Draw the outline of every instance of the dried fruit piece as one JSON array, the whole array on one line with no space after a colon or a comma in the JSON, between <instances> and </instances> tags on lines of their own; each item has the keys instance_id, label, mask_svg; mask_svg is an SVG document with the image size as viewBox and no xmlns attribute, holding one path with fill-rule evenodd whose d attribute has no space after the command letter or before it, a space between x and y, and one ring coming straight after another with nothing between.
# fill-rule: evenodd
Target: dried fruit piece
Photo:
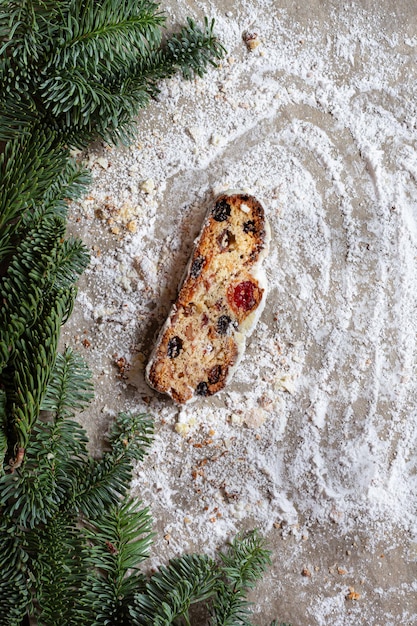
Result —
<instances>
[{"instance_id":1,"label":"dried fruit piece","mask_svg":"<svg viewBox=\"0 0 417 626\"><path fill-rule=\"evenodd\" d=\"M201 396L207 396L209 391L208 386L209 385L205 382L200 382L197 386L195 391L196 395Z\"/></svg>"},{"instance_id":2,"label":"dried fruit piece","mask_svg":"<svg viewBox=\"0 0 417 626\"><path fill-rule=\"evenodd\" d=\"M230 325L232 321L230 317L227 315L221 315L218 320L216 327L217 331L220 335L224 335L227 334Z\"/></svg>"},{"instance_id":3,"label":"dried fruit piece","mask_svg":"<svg viewBox=\"0 0 417 626\"><path fill-rule=\"evenodd\" d=\"M194 315L195 312L197 308L194 302L191 302L184 306L183 311L185 316L188 317Z\"/></svg>"},{"instance_id":4,"label":"dried fruit piece","mask_svg":"<svg viewBox=\"0 0 417 626\"><path fill-rule=\"evenodd\" d=\"M183 342L181 338L177 336L175 336L169 340L168 344L167 353L168 357L173 359L178 357L183 347Z\"/></svg>"},{"instance_id":5,"label":"dried fruit piece","mask_svg":"<svg viewBox=\"0 0 417 626\"><path fill-rule=\"evenodd\" d=\"M256 232L255 221L253 220L249 220L243 224L243 230L246 234L250 233L254 233L253 234Z\"/></svg>"},{"instance_id":6,"label":"dried fruit piece","mask_svg":"<svg viewBox=\"0 0 417 626\"><path fill-rule=\"evenodd\" d=\"M215 365L208 373L208 382L213 385L217 383L220 379L222 371L222 369L220 365Z\"/></svg>"},{"instance_id":7,"label":"dried fruit piece","mask_svg":"<svg viewBox=\"0 0 417 626\"><path fill-rule=\"evenodd\" d=\"M213 219L218 222L222 222L226 220L230 217L231 213L231 207L229 203L228 203L226 199L222 199L215 203L212 213Z\"/></svg>"},{"instance_id":8,"label":"dried fruit piece","mask_svg":"<svg viewBox=\"0 0 417 626\"><path fill-rule=\"evenodd\" d=\"M249 311L254 307L256 303L255 292L256 286L253 282L249 281L243 281L231 290L231 294L228 294L229 298L231 297L236 308L241 309L244 311Z\"/></svg>"},{"instance_id":9,"label":"dried fruit piece","mask_svg":"<svg viewBox=\"0 0 417 626\"><path fill-rule=\"evenodd\" d=\"M197 256L199 257L195 258L192 264L191 268L190 273L193 278L197 278L200 275L204 265L205 261L205 257L203 256Z\"/></svg>"},{"instance_id":10,"label":"dried fruit piece","mask_svg":"<svg viewBox=\"0 0 417 626\"><path fill-rule=\"evenodd\" d=\"M221 252L222 252L226 251L229 247L236 243L236 238L235 236L230 230L226 229L218 236L217 241L219 245Z\"/></svg>"}]
</instances>

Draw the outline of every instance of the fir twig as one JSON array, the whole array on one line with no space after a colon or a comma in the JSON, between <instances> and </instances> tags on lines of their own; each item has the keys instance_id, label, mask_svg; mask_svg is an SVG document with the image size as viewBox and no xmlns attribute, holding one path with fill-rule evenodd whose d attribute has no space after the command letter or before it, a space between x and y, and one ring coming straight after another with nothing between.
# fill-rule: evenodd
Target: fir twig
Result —
<instances>
[{"instance_id":1,"label":"fir twig","mask_svg":"<svg viewBox=\"0 0 417 626\"><path fill-rule=\"evenodd\" d=\"M106 624L129 624L129 607L132 603L134 595L145 583L145 579L138 567L148 556L152 537L150 512L139 503L128 499L120 504L111 507L93 524L89 524L84 532L88 545L86 552L86 562L89 567L90 574L81 587L82 599L75 610L83 615L86 624L90 626L100 626Z\"/></svg>"},{"instance_id":2,"label":"fir twig","mask_svg":"<svg viewBox=\"0 0 417 626\"><path fill-rule=\"evenodd\" d=\"M208 66L223 56L224 49L214 36L213 23L206 20L203 31L191 20L179 33L168 38L166 45L161 47L162 34L165 18L159 11L159 4L145 0L104 0L98 3L93 0L67 0L58 4L39 0L26 0L17 5L5 0L7 10L0 19L0 29L4 42L0 52L3 57L0 75L0 90L4 113L0 118L0 138L6 139L28 131L31 115L50 128L56 130L64 142L83 147L97 135L108 141L124 140L130 136L133 119L156 91L158 81L180 71L187 78L205 73ZM21 94L21 101L15 102L14 92Z\"/></svg>"},{"instance_id":3,"label":"fir twig","mask_svg":"<svg viewBox=\"0 0 417 626\"><path fill-rule=\"evenodd\" d=\"M220 554L222 565L222 571L226 580L221 583L215 600L213 604L211 626L250 626L251 623L248 618L250 613L250 604L246 599L247 591L253 588L270 563L270 552L265 547L265 542L256 531L236 537L231 544L228 551Z\"/></svg>"},{"instance_id":4,"label":"fir twig","mask_svg":"<svg viewBox=\"0 0 417 626\"><path fill-rule=\"evenodd\" d=\"M176 623L181 618L189 625L189 609L192 604L206 600L213 596L217 589L219 572L214 562L208 556L192 554L172 559L167 567L160 567L159 571L151 577L142 593L136 594L131 614L138 626L150 626L156 623L160 626L165 626Z\"/></svg>"},{"instance_id":5,"label":"fir twig","mask_svg":"<svg viewBox=\"0 0 417 626\"><path fill-rule=\"evenodd\" d=\"M86 364L79 354L73 351L70 347L67 346L63 354L58 354L56 360L54 369L51 374L43 401L41 406L41 410L53 413L55 422L74 416L76 412L84 410L93 397L93 385L91 379L91 373Z\"/></svg>"},{"instance_id":6,"label":"fir twig","mask_svg":"<svg viewBox=\"0 0 417 626\"><path fill-rule=\"evenodd\" d=\"M21 626L22 620L30 605L31 599L30 588L28 584L28 561L29 557L26 547L25 532L16 524L14 519L2 512L0 520L0 626Z\"/></svg>"}]
</instances>

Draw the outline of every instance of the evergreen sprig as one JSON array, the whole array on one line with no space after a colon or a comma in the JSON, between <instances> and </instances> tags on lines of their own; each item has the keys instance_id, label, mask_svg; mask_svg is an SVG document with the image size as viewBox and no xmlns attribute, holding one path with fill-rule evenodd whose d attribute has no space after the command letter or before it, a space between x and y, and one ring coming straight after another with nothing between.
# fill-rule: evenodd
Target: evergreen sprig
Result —
<instances>
[{"instance_id":1,"label":"evergreen sprig","mask_svg":"<svg viewBox=\"0 0 417 626\"><path fill-rule=\"evenodd\" d=\"M145 585L145 577L138 567L148 556L152 539L150 514L148 509L143 507L140 502L125 499L121 504L113 506L102 515L97 523L89 523L83 534L87 538L86 560L90 573L82 585L82 601L78 603L77 611L83 616L83 620L90 626L99 626L110 623L115 626L129 623L129 610L135 594Z\"/></svg>"},{"instance_id":2,"label":"evergreen sprig","mask_svg":"<svg viewBox=\"0 0 417 626\"><path fill-rule=\"evenodd\" d=\"M180 622L181 617L187 623L189 623L189 610L191 605L211 598L215 593L218 587L219 571L214 561L205 555L189 554L171 560L167 567L162 566L157 573L152 576L141 593L135 595L133 608L131 608L131 615L134 619L133 623L139 626L150 626L154 624L161 626Z\"/></svg>"},{"instance_id":3,"label":"evergreen sprig","mask_svg":"<svg viewBox=\"0 0 417 626\"><path fill-rule=\"evenodd\" d=\"M223 57L224 49L213 34L213 24L206 21L203 31L191 19L178 35L168 36L166 43L161 45L165 17L160 13L158 4L147 0L103 0L99 4L94 0L62 0L58 3L35 0L16 2L2 0L5 10L0 16L0 31L3 35L3 44L0 53L3 57L0 78L0 140L6 140L21 133L27 133L34 119L59 133L63 140L77 146L84 146L95 137L99 136L107 141L127 140L133 129L132 120L157 92L156 82L173 75L178 70L187 78L205 73L208 65Z\"/></svg>"},{"instance_id":4,"label":"evergreen sprig","mask_svg":"<svg viewBox=\"0 0 417 626\"><path fill-rule=\"evenodd\" d=\"M63 420L75 416L76 412L84 410L87 406L93 397L93 386L91 378L91 373L86 364L79 354L73 351L71 347L66 347L65 351L57 355L54 369L51 374L46 392L43 399L41 409L54 414L55 422L59 423Z\"/></svg>"},{"instance_id":5,"label":"evergreen sprig","mask_svg":"<svg viewBox=\"0 0 417 626\"><path fill-rule=\"evenodd\" d=\"M225 580L221 582L212 610L212 626L251 626L248 616L250 615L250 604L246 599L246 594L256 583L260 579L270 562L270 552L266 549L264 540L256 530L246 535L236 537L232 542L227 552L220 554L222 565L222 570Z\"/></svg>"},{"instance_id":6,"label":"evergreen sprig","mask_svg":"<svg viewBox=\"0 0 417 626\"><path fill-rule=\"evenodd\" d=\"M21 606L20 619L29 608L38 618L38 623L53 626L68 624L92 626L92 616L99 604L107 617L122 609L119 601L124 592L132 598L143 575L128 573L146 558L151 536L149 511L128 500L121 503L120 496L126 494L132 475L132 458L129 450L136 450L134 457L142 457L151 439L151 426L148 417L124 414L119 417L110 437L116 448L105 453L101 459L93 459L88 452L85 431L71 418L75 412L85 408L91 397L91 376L81 358L69 349L56 359L41 407L44 412L35 424L21 464L0 478L0 509L3 522L0 528L0 591L13 585L16 606ZM32 609L30 602L33 595L36 601ZM105 593L110 594L107 601L102 601ZM108 573L110 560L113 569ZM124 423L129 427L123 432ZM5 578L6 572L12 582Z\"/></svg>"},{"instance_id":7,"label":"evergreen sprig","mask_svg":"<svg viewBox=\"0 0 417 626\"><path fill-rule=\"evenodd\" d=\"M0 263L5 263L23 236L37 219L48 214L65 219L68 199L76 200L85 192L90 179L89 174L81 168L69 157L68 152L59 142L58 134L33 125L30 135L22 135L6 143L4 151L0 156L0 176L1 184L0 207Z\"/></svg>"},{"instance_id":8,"label":"evergreen sprig","mask_svg":"<svg viewBox=\"0 0 417 626\"><path fill-rule=\"evenodd\" d=\"M28 571L27 567L28 555L26 549L26 538L25 533L13 520L1 510L0 525L0 626L21 626L22 619L31 603L31 589L28 583Z\"/></svg>"}]
</instances>

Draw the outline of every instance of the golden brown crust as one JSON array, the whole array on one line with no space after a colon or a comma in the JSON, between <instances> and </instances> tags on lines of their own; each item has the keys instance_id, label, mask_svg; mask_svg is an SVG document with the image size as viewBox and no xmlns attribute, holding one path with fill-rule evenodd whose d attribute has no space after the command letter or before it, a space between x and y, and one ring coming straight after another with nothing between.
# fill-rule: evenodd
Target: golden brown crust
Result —
<instances>
[{"instance_id":1,"label":"golden brown crust","mask_svg":"<svg viewBox=\"0 0 417 626\"><path fill-rule=\"evenodd\" d=\"M237 194L223 194L217 198L206 219L200 236L197 241L175 304L161 333L147 368L147 377L149 384L160 392L167 393L178 403L184 403L196 396L212 395L224 387L239 356L243 321L253 317L262 300L265 288L253 274L253 269L258 263L260 255L266 244L265 218L263 208L253 196Z\"/></svg>"}]
</instances>

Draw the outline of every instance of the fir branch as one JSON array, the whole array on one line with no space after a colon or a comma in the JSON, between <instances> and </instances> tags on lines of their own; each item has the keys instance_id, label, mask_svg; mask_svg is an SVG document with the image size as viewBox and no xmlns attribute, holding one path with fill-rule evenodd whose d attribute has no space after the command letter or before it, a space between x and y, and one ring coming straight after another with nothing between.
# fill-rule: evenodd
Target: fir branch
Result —
<instances>
[{"instance_id":1,"label":"fir branch","mask_svg":"<svg viewBox=\"0 0 417 626\"><path fill-rule=\"evenodd\" d=\"M36 600L34 613L39 626L82 626L74 611L74 606L79 598L80 588L88 573L88 566L86 562L84 553L85 543L81 529L76 526L72 517L58 512L46 525L42 525L30 533L29 540L29 546L32 557L31 562L31 579L33 583L33 589Z\"/></svg>"},{"instance_id":2,"label":"fir branch","mask_svg":"<svg viewBox=\"0 0 417 626\"><path fill-rule=\"evenodd\" d=\"M90 257L85 245L80 239L70 237L64 240L60 240L60 245L57 251L55 263L54 279L53 288L59 291L69 289L76 283L81 275L89 264Z\"/></svg>"},{"instance_id":3,"label":"fir branch","mask_svg":"<svg viewBox=\"0 0 417 626\"><path fill-rule=\"evenodd\" d=\"M108 438L111 446L112 453L115 458L126 456L137 461L142 461L147 452L147 449L151 446L153 439L153 431L154 433L153 420L146 414L142 414L134 415L130 413L125 413L121 412L116 418Z\"/></svg>"},{"instance_id":4,"label":"fir branch","mask_svg":"<svg viewBox=\"0 0 417 626\"><path fill-rule=\"evenodd\" d=\"M132 468L130 459L125 455L116 458L112 453L106 453L101 460L96 460L90 459L88 464L83 468L83 475L81 476L71 504L84 516L88 519L96 519L109 507L117 504L121 497L125 497L132 477Z\"/></svg>"},{"instance_id":5,"label":"fir branch","mask_svg":"<svg viewBox=\"0 0 417 626\"><path fill-rule=\"evenodd\" d=\"M202 31L191 19L179 34L169 38L165 46L161 47L162 33L165 17L158 11L158 4L147 0L104 0L98 3L93 0L66 0L55 4L48 15L50 3L33 0L26 0L19 6L9 0L5 0L6 13L10 12L9 21L0 21L0 32L4 33L5 42L0 53L0 86L6 102L10 93L23 98L22 103L29 110L35 106L40 123L56 131L63 142L82 147L94 138L101 137L108 141L115 142L131 138L132 124L139 111L157 91L157 82L179 71L187 78L204 74L210 64L214 65L224 54L224 49L213 34L213 23L206 20ZM16 111L9 107L4 119L0 118L0 136L11 137L28 129L28 119L19 103ZM7 120L13 119L12 127L7 130Z\"/></svg>"},{"instance_id":6,"label":"fir branch","mask_svg":"<svg viewBox=\"0 0 417 626\"><path fill-rule=\"evenodd\" d=\"M214 35L214 20L209 21L206 17L204 23L204 30L201 30L191 18L187 19L188 24L182 28L178 35L174 35L168 40L167 45L169 52L167 56L172 67L177 68L181 70L184 78L189 79L196 75L202 77L205 73L209 65L216 66L216 61L221 59L224 55L226 51Z\"/></svg>"},{"instance_id":7,"label":"fir branch","mask_svg":"<svg viewBox=\"0 0 417 626\"><path fill-rule=\"evenodd\" d=\"M219 582L219 572L213 561L205 555L192 554L172 559L167 567L160 567L159 571L151 577L142 593L136 594L134 605L131 609L131 614L134 619L134 624L140 626L150 626L154 624L165 626L176 623L179 618L183 618L189 625L189 609L192 604L206 600L214 595L217 590Z\"/></svg>"},{"instance_id":8,"label":"fir branch","mask_svg":"<svg viewBox=\"0 0 417 626\"><path fill-rule=\"evenodd\" d=\"M188 18L187 23L178 34L173 34L167 41L164 47L154 51L148 59L140 59L135 69L131 68L136 82L145 86L150 97L155 97L159 92L158 83L162 80L171 77L180 71L185 79L190 79L196 76L203 76L207 70L209 65L216 66L217 61L222 59L226 51L214 34L214 20L209 21L206 17L203 30L192 20Z\"/></svg>"},{"instance_id":9,"label":"fir branch","mask_svg":"<svg viewBox=\"0 0 417 626\"><path fill-rule=\"evenodd\" d=\"M27 328L15 343L14 348L19 357L14 360L8 378L6 391L10 405L10 424L14 431L14 449L25 450L28 444L31 431L39 415L40 409L51 371L54 366L60 329L71 309L75 297L74 290L70 289L50 296L49 302L50 308L44 307L43 315L32 328Z\"/></svg>"},{"instance_id":10,"label":"fir branch","mask_svg":"<svg viewBox=\"0 0 417 626\"><path fill-rule=\"evenodd\" d=\"M0 521L0 626L21 626L22 620L30 606L31 596L28 581L28 554L25 548L26 541L24 531L17 527L13 519L2 513Z\"/></svg>"},{"instance_id":11,"label":"fir branch","mask_svg":"<svg viewBox=\"0 0 417 626\"><path fill-rule=\"evenodd\" d=\"M251 589L263 574L266 568L270 563L270 551L265 548L265 541L255 530L245 535L238 535L232 542L227 552L219 554L223 564L222 569L227 578L236 588Z\"/></svg>"},{"instance_id":12,"label":"fir branch","mask_svg":"<svg viewBox=\"0 0 417 626\"><path fill-rule=\"evenodd\" d=\"M13 357L17 342L27 328L32 326L48 309L58 290L69 290L87 265L89 258L84 245L76 240L64 240L65 224L61 217L47 215L39 218L26 237L17 248L4 277L0 283L0 295L3 299L4 305L0 312L0 372ZM71 292L72 296L66 295L67 309L61 320L63 324L70 311L75 293Z\"/></svg>"},{"instance_id":13,"label":"fir branch","mask_svg":"<svg viewBox=\"0 0 417 626\"><path fill-rule=\"evenodd\" d=\"M43 196L42 203L44 213L52 213L66 219L69 202L77 200L85 194L91 182L91 175L89 171L79 166L74 159L68 158L63 169L61 170L60 174L55 177L54 181L47 189Z\"/></svg>"},{"instance_id":14,"label":"fir branch","mask_svg":"<svg viewBox=\"0 0 417 626\"><path fill-rule=\"evenodd\" d=\"M30 134L34 126L39 120L39 113L33 100L29 97L22 96L13 98L12 95L7 93L4 83L5 67L5 62L2 69L0 59L0 141L5 142L11 140L17 139L23 135Z\"/></svg>"},{"instance_id":15,"label":"fir branch","mask_svg":"<svg viewBox=\"0 0 417 626\"><path fill-rule=\"evenodd\" d=\"M0 371L4 369L8 362L13 358L17 342L27 329L36 322L38 316L42 314L42 307L44 296L48 295L53 285L53 280L50 273L55 268L50 255L55 256L53 252L56 245L55 220L43 223L45 228L32 233L31 237L26 239L17 249L14 257L8 268L7 273L0 284L0 293L4 304L0 312Z\"/></svg>"},{"instance_id":16,"label":"fir branch","mask_svg":"<svg viewBox=\"0 0 417 626\"><path fill-rule=\"evenodd\" d=\"M2 230L8 223L17 218L26 210L42 203L44 196L50 187L56 183L57 178L61 176L68 160L68 156L63 146L58 144L56 134L39 128L33 128L30 135L24 135L6 144L4 152L0 156L0 177L2 181L2 193L0 197L0 229Z\"/></svg>"},{"instance_id":17,"label":"fir branch","mask_svg":"<svg viewBox=\"0 0 417 626\"><path fill-rule=\"evenodd\" d=\"M3 45L0 49L0 55L7 53L9 57L14 58L21 68L33 68L33 62L38 62L44 51L44 41L55 38L57 31L57 22L56 18L60 11L59 3L52 0L21 0L9 1L5 0L3 4L3 11L0 16L0 31Z\"/></svg>"},{"instance_id":18,"label":"fir branch","mask_svg":"<svg viewBox=\"0 0 417 626\"><path fill-rule=\"evenodd\" d=\"M160 27L165 23L165 17L158 10L158 4L144 0L103 0L99 5L93 0L84 0L84 2L74 1L68 4L68 13L65 17L67 26L62 32L62 37L50 56L44 72L47 77L49 68L64 68L70 66L86 69L92 59L96 67L101 61L109 68L121 65L134 55L145 55L149 47L156 47L160 45L161 37Z\"/></svg>"},{"instance_id":19,"label":"fir branch","mask_svg":"<svg viewBox=\"0 0 417 626\"><path fill-rule=\"evenodd\" d=\"M265 543L256 530L246 535L239 535L232 542L227 553L219 553L223 565L221 569L227 581L221 584L212 608L211 626L250 626L249 615L250 604L245 598L247 591L253 588L256 583L262 576L266 568L270 563L270 552L265 547Z\"/></svg>"},{"instance_id":20,"label":"fir branch","mask_svg":"<svg viewBox=\"0 0 417 626\"><path fill-rule=\"evenodd\" d=\"M12 473L5 474L0 480L0 504L8 515L12 516L21 527L33 528L46 523L56 515L60 509L73 510L69 504L73 502L78 486L82 479L88 461L87 440L84 430L77 423L67 419L60 419L56 421L38 421L33 428L30 443L25 451L25 456L22 465Z\"/></svg>"},{"instance_id":21,"label":"fir branch","mask_svg":"<svg viewBox=\"0 0 417 626\"><path fill-rule=\"evenodd\" d=\"M8 445L8 426L6 405L7 403L7 397L5 391L0 389L0 460L4 459L7 451ZM4 471L3 467L3 463L0 463L0 477Z\"/></svg>"},{"instance_id":22,"label":"fir branch","mask_svg":"<svg viewBox=\"0 0 417 626\"><path fill-rule=\"evenodd\" d=\"M0 263L4 261L14 250L19 241L32 225L32 219L38 219L48 213L65 218L67 199L76 199L85 191L90 179L89 175L70 158L63 146L59 144L56 133L36 127L31 129L31 134L21 136L7 143L4 151L0 156L0 177L2 181L2 193L0 199ZM23 232L18 231L23 225Z\"/></svg>"},{"instance_id":23,"label":"fir branch","mask_svg":"<svg viewBox=\"0 0 417 626\"><path fill-rule=\"evenodd\" d=\"M129 413L121 413L117 417L109 435L110 451L105 453L102 459L91 461L80 482L79 489L74 498L74 502L80 512L87 518L94 519L102 512L105 507L115 505L120 497L124 497L129 486L132 476L132 460L142 460L152 441L153 423L146 414L133 415Z\"/></svg>"},{"instance_id":24,"label":"fir branch","mask_svg":"<svg viewBox=\"0 0 417 626\"><path fill-rule=\"evenodd\" d=\"M41 405L41 410L53 412L55 421L69 418L74 416L77 411L83 411L91 400L93 396L93 386L91 381L92 375L83 358L69 347L67 347L63 354L59 353L49 380L47 389Z\"/></svg>"},{"instance_id":25,"label":"fir branch","mask_svg":"<svg viewBox=\"0 0 417 626\"><path fill-rule=\"evenodd\" d=\"M100 626L105 624L122 625L130 624L129 611L135 593L144 586L145 580L138 567L148 556L152 536L149 510L142 507L141 503L130 500L126 500L116 506L112 507L93 524L89 524L84 532L89 546L85 557L91 573L82 587L82 598L77 608L88 626Z\"/></svg>"}]
</instances>

